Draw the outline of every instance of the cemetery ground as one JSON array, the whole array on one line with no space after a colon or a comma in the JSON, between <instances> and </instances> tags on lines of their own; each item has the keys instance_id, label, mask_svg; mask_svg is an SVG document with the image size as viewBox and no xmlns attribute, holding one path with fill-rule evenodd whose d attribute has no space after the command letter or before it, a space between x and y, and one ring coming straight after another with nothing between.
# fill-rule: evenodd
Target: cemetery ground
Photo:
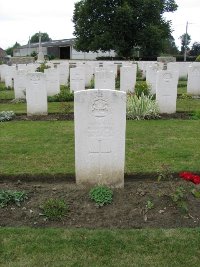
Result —
<instances>
[{"instance_id":1,"label":"cemetery ground","mask_svg":"<svg viewBox=\"0 0 200 267\"><path fill-rule=\"evenodd\" d=\"M173 118L153 120L137 121L128 120L126 130L126 148L125 185L124 189L114 189L113 200L111 204L98 208L89 197L89 188L85 188L75 185L74 147L74 127L73 116L62 118L55 114L63 114L63 104L59 102L48 103L50 116L48 114L49 121L37 120L26 120L26 103L9 103L13 96L13 91L0 90L0 110L12 110L18 115L14 121L0 123L0 188L6 190L26 191L27 199L18 206L12 204L0 209L1 214L0 219L0 266L199 266L200 222L200 209L199 186L187 181L180 180L179 173L183 171L189 171L199 174L200 166L200 139L199 135L200 121L192 119L191 113L200 111L200 100L187 98L177 100L177 109L184 118ZM44 201L51 198L64 199L67 204L67 214L60 220L50 220L45 217L41 208ZM74 105L70 102L64 107L68 114L72 114ZM184 94L186 87L182 86L178 89ZM158 177L163 178L159 182Z\"/></svg>"}]
</instances>

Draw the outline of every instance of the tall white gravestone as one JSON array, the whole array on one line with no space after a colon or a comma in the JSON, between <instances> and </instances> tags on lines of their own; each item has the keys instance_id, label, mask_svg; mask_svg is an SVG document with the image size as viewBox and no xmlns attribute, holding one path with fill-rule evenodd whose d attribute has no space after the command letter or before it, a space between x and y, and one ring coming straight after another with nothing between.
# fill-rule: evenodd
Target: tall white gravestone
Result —
<instances>
[{"instance_id":1,"label":"tall white gravestone","mask_svg":"<svg viewBox=\"0 0 200 267\"><path fill-rule=\"evenodd\" d=\"M108 89L115 90L115 73L113 71L109 71L103 68L96 68L95 73L95 89Z\"/></svg>"},{"instance_id":2,"label":"tall white gravestone","mask_svg":"<svg viewBox=\"0 0 200 267\"><path fill-rule=\"evenodd\" d=\"M46 84L47 96L52 96L60 93L60 85L59 74L57 69L53 69L49 68L50 69L45 69L44 72L46 75Z\"/></svg>"},{"instance_id":3,"label":"tall white gravestone","mask_svg":"<svg viewBox=\"0 0 200 267\"><path fill-rule=\"evenodd\" d=\"M70 71L70 91L73 92L84 90L85 90L85 71L83 67L74 67L76 68L71 68Z\"/></svg>"},{"instance_id":4,"label":"tall white gravestone","mask_svg":"<svg viewBox=\"0 0 200 267\"><path fill-rule=\"evenodd\" d=\"M150 90L152 94L155 94L156 92L156 83L157 75L157 71L159 71L159 66L156 62L156 64L150 65L147 67L146 74L146 81L149 86L150 84Z\"/></svg>"},{"instance_id":5,"label":"tall white gravestone","mask_svg":"<svg viewBox=\"0 0 200 267\"><path fill-rule=\"evenodd\" d=\"M76 180L77 184L88 185L96 185L103 184L115 187L124 187L124 172L125 150L125 138L126 116L126 93L118 91L104 89L100 90L96 89L90 89L83 91L75 92L74 97L75 135L75 152Z\"/></svg>"},{"instance_id":6,"label":"tall white gravestone","mask_svg":"<svg viewBox=\"0 0 200 267\"><path fill-rule=\"evenodd\" d=\"M27 115L47 115L47 106L48 108L47 101L47 95L45 78L46 78L44 73L38 73L40 72L36 73L28 73L26 76L27 80L26 81L26 91L27 111Z\"/></svg>"},{"instance_id":7,"label":"tall white gravestone","mask_svg":"<svg viewBox=\"0 0 200 267\"><path fill-rule=\"evenodd\" d=\"M157 71L156 91L156 100L158 104L160 112L161 113L175 113L176 111L177 90L178 82L178 72L174 72L165 70L161 71Z\"/></svg>"},{"instance_id":8,"label":"tall white gravestone","mask_svg":"<svg viewBox=\"0 0 200 267\"><path fill-rule=\"evenodd\" d=\"M69 64L67 63L63 64L59 64L57 67L59 73L59 77L60 85L68 85L69 71Z\"/></svg>"},{"instance_id":9,"label":"tall white gravestone","mask_svg":"<svg viewBox=\"0 0 200 267\"><path fill-rule=\"evenodd\" d=\"M131 66L124 66L120 68L120 90L126 92L134 92L136 81L136 79L137 65L135 64Z\"/></svg>"},{"instance_id":10,"label":"tall white gravestone","mask_svg":"<svg viewBox=\"0 0 200 267\"><path fill-rule=\"evenodd\" d=\"M188 75L187 92L189 94L196 95L200 95L200 63L194 62L189 68Z\"/></svg>"},{"instance_id":11,"label":"tall white gravestone","mask_svg":"<svg viewBox=\"0 0 200 267\"><path fill-rule=\"evenodd\" d=\"M15 74L14 81L14 89L15 99L25 99L26 97L26 77L27 71L25 70L17 70Z\"/></svg>"}]
</instances>

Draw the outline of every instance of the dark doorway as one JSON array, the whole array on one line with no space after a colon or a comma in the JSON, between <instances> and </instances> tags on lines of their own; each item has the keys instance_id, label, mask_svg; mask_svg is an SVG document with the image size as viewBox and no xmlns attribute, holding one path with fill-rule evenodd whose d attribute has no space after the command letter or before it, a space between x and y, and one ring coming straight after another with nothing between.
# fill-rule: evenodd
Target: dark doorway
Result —
<instances>
[{"instance_id":1,"label":"dark doorway","mask_svg":"<svg viewBox=\"0 0 200 267\"><path fill-rule=\"evenodd\" d=\"M66 46L68 47L60 47L60 59L70 59L70 46Z\"/></svg>"}]
</instances>

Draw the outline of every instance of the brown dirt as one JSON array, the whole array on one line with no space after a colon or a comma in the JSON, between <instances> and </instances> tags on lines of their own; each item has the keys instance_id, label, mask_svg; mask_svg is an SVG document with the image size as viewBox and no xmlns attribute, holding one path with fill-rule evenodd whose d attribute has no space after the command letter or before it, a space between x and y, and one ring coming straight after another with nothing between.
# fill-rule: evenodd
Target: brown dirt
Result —
<instances>
[{"instance_id":1,"label":"brown dirt","mask_svg":"<svg viewBox=\"0 0 200 267\"><path fill-rule=\"evenodd\" d=\"M133 228L155 228L200 227L200 199L195 198L189 190L192 184L184 181L173 181L173 187L182 185L187 188L186 201L189 209L189 213L183 213L172 201L169 196L171 192L170 183L166 181L158 182L151 179L136 180L126 179L124 189L114 189L114 195L112 204L99 208L90 200L88 195L89 189L78 186L72 181L65 181L61 179L56 182L51 178L48 183L44 178L43 182L36 180L26 182L22 180L14 181L5 180L0 180L0 189L24 191L28 194L28 200L22 203L20 207L13 204L0 209L0 226L21 226L42 227L91 228L120 228L124 229ZM66 216L60 221L49 221L43 216L40 207L45 200L50 198L63 198L68 204L69 210ZM153 209L144 210L148 200L152 201L154 205Z\"/></svg>"},{"instance_id":2,"label":"brown dirt","mask_svg":"<svg viewBox=\"0 0 200 267\"><path fill-rule=\"evenodd\" d=\"M52 114L36 116L37 115L32 116L22 115L16 115L14 119L16 121L41 121L64 120L74 120L74 113L70 113L68 114ZM187 112L176 112L178 113L170 114L162 114L160 115L160 119L190 119L190 114Z\"/></svg>"}]
</instances>

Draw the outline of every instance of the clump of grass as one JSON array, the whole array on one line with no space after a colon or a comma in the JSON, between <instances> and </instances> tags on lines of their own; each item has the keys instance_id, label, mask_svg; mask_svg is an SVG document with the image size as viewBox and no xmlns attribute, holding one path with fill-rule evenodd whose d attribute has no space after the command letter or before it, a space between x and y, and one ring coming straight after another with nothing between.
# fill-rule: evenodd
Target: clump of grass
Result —
<instances>
[{"instance_id":1,"label":"clump of grass","mask_svg":"<svg viewBox=\"0 0 200 267\"><path fill-rule=\"evenodd\" d=\"M66 214L68 210L68 206L63 199L48 199L42 204L41 208L43 212L44 216L45 216L50 220L61 220Z\"/></svg>"},{"instance_id":2,"label":"clump of grass","mask_svg":"<svg viewBox=\"0 0 200 267\"><path fill-rule=\"evenodd\" d=\"M25 192L21 191L2 190L0 190L0 207L2 208L10 204L14 204L13 203L17 205L18 206L20 206L23 201L27 199L28 199L27 194Z\"/></svg>"}]
</instances>

